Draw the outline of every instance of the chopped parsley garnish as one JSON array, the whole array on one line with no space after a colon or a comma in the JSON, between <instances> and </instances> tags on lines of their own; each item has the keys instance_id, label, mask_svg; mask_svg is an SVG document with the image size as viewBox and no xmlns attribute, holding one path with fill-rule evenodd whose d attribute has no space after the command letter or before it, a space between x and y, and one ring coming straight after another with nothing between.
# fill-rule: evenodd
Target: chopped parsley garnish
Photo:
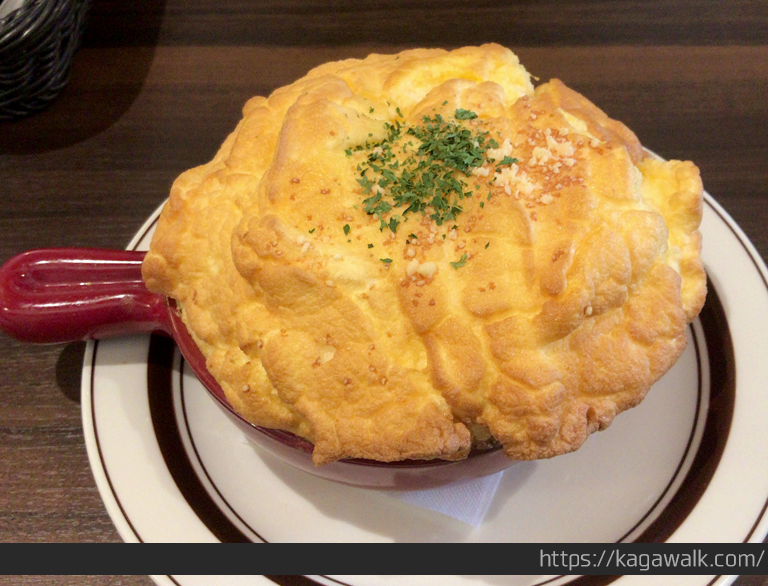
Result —
<instances>
[{"instance_id":1,"label":"chopped parsley garnish","mask_svg":"<svg viewBox=\"0 0 768 586\"><path fill-rule=\"evenodd\" d=\"M518 159L509 156L505 156L501 161L497 163L497 166L504 166L513 164L518 162Z\"/></svg>"},{"instance_id":2,"label":"chopped parsley garnish","mask_svg":"<svg viewBox=\"0 0 768 586\"><path fill-rule=\"evenodd\" d=\"M310 230L307 232L311 234L314 233L316 229L314 228Z\"/></svg>"},{"instance_id":3,"label":"chopped parsley garnish","mask_svg":"<svg viewBox=\"0 0 768 586\"><path fill-rule=\"evenodd\" d=\"M474 169L486 163L485 152L491 148L498 148L499 144L484 131L472 130L456 121L475 119L477 114L467 110L457 109L454 120L445 120L442 115L424 116L420 124L408 124L397 120L393 123L385 123L386 139L376 142L369 141L348 150L353 152L366 151L367 157L357 167L359 183L364 194L363 207L366 213L378 217L381 230L388 229L395 233L401 222L407 221L408 214L415 213L427 214L438 225L454 220L463 211L462 200L473 196L466 180ZM385 218L394 208L398 208L400 214Z\"/></svg>"},{"instance_id":4,"label":"chopped parsley garnish","mask_svg":"<svg viewBox=\"0 0 768 586\"><path fill-rule=\"evenodd\" d=\"M381 258L380 260L385 263L387 263L387 264L392 262L392 259L388 258Z\"/></svg>"},{"instance_id":5,"label":"chopped parsley garnish","mask_svg":"<svg viewBox=\"0 0 768 586\"><path fill-rule=\"evenodd\" d=\"M457 109L455 113L455 118L459 120L469 120L474 119L478 117L477 113L464 109Z\"/></svg>"},{"instance_id":6,"label":"chopped parsley garnish","mask_svg":"<svg viewBox=\"0 0 768 586\"><path fill-rule=\"evenodd\" d=\"M374 247L375 246L371 243L370 243L367 245L369 249Z\"/></svg>"},{"instance_id":7,"label":"chopped parsley garnish","mask_svg":"<svg viewBox=\"0 0 768 586\"><path fill-rule=\"evenodd\" d=\"M450 262L450 265L455 269L457 269L464 266L466 263L468 257L466 253L461 256L461 257L459 261L454 262Z\"/></svg>"},{"instance_id":8,"label":"chopped parsley garnish","mask_svg":"<svg viewBox=\"0 0 768 586\"><path fill-rule=\"evenodd\" d=\"M345 235L349 235L351 229L348 223L343 226L343 230Z\"/></svg>"}]
</instances>

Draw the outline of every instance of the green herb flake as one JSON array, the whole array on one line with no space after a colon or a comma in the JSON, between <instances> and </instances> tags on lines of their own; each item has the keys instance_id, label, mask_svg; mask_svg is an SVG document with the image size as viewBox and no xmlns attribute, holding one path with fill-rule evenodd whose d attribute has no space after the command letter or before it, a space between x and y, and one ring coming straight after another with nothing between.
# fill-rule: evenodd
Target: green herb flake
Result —
<instances>
[{"instance_id":1,"label":"green herb flake","mask_svg":"<svg viewBox=\"0 0 768 586\"><path fill-rule=\"evenodd\" d=\"M502 166L510 165L518 162L518 159L509 156L505 156L498 164L497 162L497 167Z\"/></svg>"},{"instance_id":2,"label":"green herb flake","mask_svg":"<svg viewBox=\"0 0 768 586\"><path fill-rule=\"evenodd\" d=\"M380 261L388 264L392 262L392 259L388 258L381 258Z\"/></svg>"},{"instance_id":3,"label":"green herb flake","mask_svg":"<svg viewBox=\"0 0 768 586\"><path fill-rule=\"evenodd\" d=\"M316 229L314 228L310 230L307 232L311 234L314 233Z\"/></svg>"},{"instance_id":4,"label":"green herb flake","mask_svg":"<svg viewBox=\"0 0 768 586\"><path fill-rule=\"evenodd\" d=\"M454 116L458 120L469 120L474 119L478 117L477 113L464 109L456 109Z\"/></svg>"},{"instance_id":5,"label":"green herb flake","mask_svg":"<svg viewBox=\"0 0 768 586\"><path fill-rule=\"evenodd\" d=\"M348 223L343 226L343 230L345 235L349 235L351 229Z\"/></svg>"},{"instance_id":6,"label":"green herb flake","mask_svg":"<svg viewBox=\"0 0 768 586\"><path fill-rule=\"evenodd\" d=\"M367 245L369 249L373 248L375 246L371 243L370 243Z\"/></svg>"},{"instance_id":7,"label":"green herb flake","mask_svg":"<svg viewBox=\"0 0 768 586\"><path fill-rule=\"evenodd\" d=\"M374 109L375 108L371 107L369 109L369 114L370 114L374 113Z\"/></svg>"},{"instance_id":8,"label":"green herb flake","mask_svg":"<svg viewBox=\"0 0 768 586\"><path fill-rule=\"evenodd\" d=\"M490 242L487 242L485 246L485 249L488 249Z\"/></svg>"},{"instance_id":9,"label":"green herb flake","mask_svg":"<svg viewBox=\"0 0 768 586\"><path fill-rule=\"evenodd\" d=\"M461 257L459 261L454 262L450 262L450 265L455 269L457 269L464 266L466 263L467 258L468 258L466 253L461 256Z\"/></svg>"}]
</instances>

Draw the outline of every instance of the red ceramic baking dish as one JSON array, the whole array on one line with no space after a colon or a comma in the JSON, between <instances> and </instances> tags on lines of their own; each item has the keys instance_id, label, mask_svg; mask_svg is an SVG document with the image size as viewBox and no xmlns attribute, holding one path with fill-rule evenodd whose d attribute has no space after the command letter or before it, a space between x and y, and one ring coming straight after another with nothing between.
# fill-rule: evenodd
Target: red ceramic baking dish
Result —
<instances>
[{"instance_id":1,"label":"red ceramic baking dish","mask_svg":"<svg viewBox=\"0 0 768 586\"><path fill-rule=\"evenodd\" d=\"M384 463L367 460L346 460L316 467L311 460L312 444L290 433L256 426L243 419L227 401L224 391L206 368L205 359L187 331L173 300L147 290L141 276L141 264L145 254L139 251L69 248L52 248L29 251L10 258L0 269L0 329L18 340L33 343L60 343L142 333L157 333L173 337L184 358L216 402L252 441L284 461L310 473L332 480L359 486L399 489L412 489L434 487L465 479L480 477L503 470L513 463L498 449L474 449L466 460L454 462L439 460Z\"/></svg>"}]
</instances>

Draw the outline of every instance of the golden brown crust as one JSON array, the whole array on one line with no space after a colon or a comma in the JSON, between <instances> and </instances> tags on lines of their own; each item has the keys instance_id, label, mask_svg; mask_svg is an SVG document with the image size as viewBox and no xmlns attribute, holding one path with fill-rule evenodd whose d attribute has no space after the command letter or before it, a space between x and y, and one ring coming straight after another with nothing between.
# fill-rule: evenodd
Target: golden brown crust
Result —
<instances>
[{"instance_id":1,"label":"golden brown crust","mask_svg":"<svg viewBox=\"0 0 768 586\"><path fill-rule=\"evenodd\" d=\"M247 102L242 120L210 163L183 173L174 184L142 269L148 288L178 299L187 326L235 408L258 425L288 430L312 441L317 464L354 456L389 461L411 458L466 458L474 436L493 435L512 459L546 458L578 448L592 432L606 428L618 413L639 403L654 382L671 367L685 348L685 326L699 313L707 290L700 257L701 181L693 163L646 158L634 133L556 79L534 89L514 54L496 44L450 51L422 49L321 65L296 83ZM384 141L393 122L413 127L437 113L452 121L457 109L476 111L478 118L457 122L473 132L486 132L498 141L482 166L462 178L475 195L462 201L463 212L441 226L427 216L412 213L396 232L381 228L380 219L366 212L358 167L370 152L357 146ZM402 212L396 208L383 216L385 221ZM497 166L507 154L518 161Z\"/></svg>"}]
</instances>

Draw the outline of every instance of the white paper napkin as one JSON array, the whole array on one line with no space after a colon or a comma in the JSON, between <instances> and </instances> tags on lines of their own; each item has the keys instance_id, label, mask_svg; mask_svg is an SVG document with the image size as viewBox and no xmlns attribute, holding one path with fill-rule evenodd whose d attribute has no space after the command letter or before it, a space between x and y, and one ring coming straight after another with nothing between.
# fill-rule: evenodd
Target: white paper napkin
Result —
<instances>
[{"instance_id":1,"label":"white paper napkin","mask_svg":"<svg viewBox=\"0 0 768 586\"><path fill-rule=\"evenodd\" d=\"M480 526L490 507L502 476L503 472L498 473L480 478L457 482L440 488L402 492L394 491L390 494L402 501L450 516L474 527Z\"/></svg>"}]
</instances>

